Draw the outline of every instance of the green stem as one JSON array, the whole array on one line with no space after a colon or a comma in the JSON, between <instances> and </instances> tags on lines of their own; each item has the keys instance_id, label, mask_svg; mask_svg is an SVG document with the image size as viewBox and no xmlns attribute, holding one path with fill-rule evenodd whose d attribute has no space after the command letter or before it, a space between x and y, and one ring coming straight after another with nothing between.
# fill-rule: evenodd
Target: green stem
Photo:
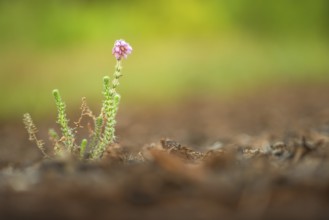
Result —
<instances>
[{"instance_id":1,"label":"green stem","mask_svg":"<svg viewBox=\"0 0 329 220\"><path fill-rule=\"evenodd\" d=\"M84 159L85 155L85 152L87 144L87 139L83 139L81 142L80 147L80 159Z\"/></svg>"},{"instance_id":2,"label":"green stem","mask_svg":"<svg viewBox=\"0 0 329 220\"><path fill-rule=\"evenodd\" d=\"M115 123L116 125L115 117L117 112L120 99L120 95L116 91L117 86L118 88L119 82L119 78L122 76L121 71L122 67L121 66L121 61L117 61L117 63L115 67L115 71L113 76L112 85L110 85L110 79L107 75L103 79L104 90L103 92L104 96L104 100L101 115L105 118L104 125L104 131L101 140L92 153L92 159L100 158L105 150L108 144L114 143L115 139Z\"/></svg>"},{"instance_id":3,"label":"green stem","mask_svg":"<svg viewBox=\"0 0 329 220\"><path fill-rule=\"evenodd\" d=\"M68 120L66 116L65 109L66 106L65 105L61 98L59 91L56 89L52 91L55 98L56 105L58 112L58 120L57 122L60 126L64 140L64 144L68 151L71 153L74 151L74 139L75 141L74 135L71 128L70 128L68 124Z\"/></svg>"}]
</instances>

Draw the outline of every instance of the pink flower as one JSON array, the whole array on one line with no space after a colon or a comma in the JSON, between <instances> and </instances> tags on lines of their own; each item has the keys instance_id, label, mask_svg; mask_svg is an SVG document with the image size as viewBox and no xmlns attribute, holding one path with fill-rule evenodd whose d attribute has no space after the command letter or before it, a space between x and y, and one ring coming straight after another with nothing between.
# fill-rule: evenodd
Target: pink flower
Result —
<instances>
[{"instance_id":1,"label":"pink flower","mask_svg":"<svg viewBox=\"0 0 329 220\"><path fill-rule=\"evenodd\" d=\"M123 40L116 40L114 46L112 50L112 54L116 57L117 60L121 60L122 57L127 58L128 54L130 54L132 52L132 48L128 43Z\"/></svg>"}]
</instances>

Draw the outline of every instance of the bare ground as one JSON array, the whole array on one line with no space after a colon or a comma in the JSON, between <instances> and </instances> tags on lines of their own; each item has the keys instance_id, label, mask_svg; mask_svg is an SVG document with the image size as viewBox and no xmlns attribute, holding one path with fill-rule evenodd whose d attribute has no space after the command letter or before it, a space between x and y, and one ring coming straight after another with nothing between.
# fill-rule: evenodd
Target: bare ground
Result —
<instances>
[{"instance_id":1,"label":"bare ground","mask_svg":"<svg viewBox=\"0 0 329 220\"><path fill-rule=\"evenodd\" d=\"M236 96L229 100L212 97L201 97L176 105L167 106L121 107L118 128L119 144L110 146L102 161L95 163L85 163L69 160L41 160L40 152L27 140L27 136L20 122L11 121L3 122L0 128L0 219L280 219L329 219L329 87L325 85L275 86ZM47 123L41 126L41 137L46 135Z\"/></svg>"}]
</instances>

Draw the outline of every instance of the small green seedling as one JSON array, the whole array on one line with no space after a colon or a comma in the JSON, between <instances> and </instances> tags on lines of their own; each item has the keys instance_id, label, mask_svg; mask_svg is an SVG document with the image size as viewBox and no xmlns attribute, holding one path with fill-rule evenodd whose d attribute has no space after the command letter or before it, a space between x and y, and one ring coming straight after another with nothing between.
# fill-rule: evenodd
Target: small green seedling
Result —
<instances>
[{"instance_id":1,"label":"small green seedling","mask_svg":"<svg viewBox=\"0 0 329 220\"><path fill-rule=\"evenodd\" d=\"M114 45L112 52L117 61L112 82L110 81L110 77L106 76L103 79L103 94L104 98L99 116L95 117L87 105L85 97L82 100L81 115L77 123L75 122L76 127L71 128L65 110L66 106L62 99L58 89L53 90L53 94L58 113L57 120L61 131L61 135L58 135L54 129L49 129L49 139L53 142L54 156L70 155L75 158L95 160L102 158L102 156L107 147L115 142L115 130L116 120L115 120L121 98L116 90L119 84L119 80L122 75L121 71L122 69L121 63L123 58L126 58L132 52L132 48L128 43L123 40L117 40ZM45 157L50 157L45 150L43 141L38 139L36 135L37 129L32 120L30 114L26 113L23 118L23 121L28 132L30 140L35 142L37 146ZM82 139L80 144L78 145L76 140L75 133L79 127L83 116L88 116L93 119L94 124L91 137Z\"/></svg>"}]
</instances>

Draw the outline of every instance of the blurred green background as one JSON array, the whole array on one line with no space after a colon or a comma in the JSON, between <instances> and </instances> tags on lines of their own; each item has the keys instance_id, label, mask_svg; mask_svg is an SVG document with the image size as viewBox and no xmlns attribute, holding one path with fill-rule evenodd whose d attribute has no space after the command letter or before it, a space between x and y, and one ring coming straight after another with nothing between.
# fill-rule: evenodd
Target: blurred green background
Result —
<instances>
[{"instance_id":1,"label":"blurred green background","mask_svg":"<svg viewBox=\"0 0 329 220\"><path fill-rule=\"evenodd\" d=\"M31 112L33 117L45 117L51 112L55 111L51 90L58 87L71 112L80 106L81 97L86 96L88 101L99 105L101 99L102 79L103 75L112 75L115 60L110 51L116 39L124 39L131 44L134 50L131 56L123 62L124 69L119 90L123 97L123 104L170 104L190 96L226 96L251 90L260 86L266 89L266 85L285 82L292 83L318 83L329 82L329 52L328 48L329 24L329 0L202 0L154 0L114 0L110 1L100 0L57 0L1 0L0 5L0 96L1 102L0 119L20 118L24 112Z\"/></svg>"}]
</instances>

